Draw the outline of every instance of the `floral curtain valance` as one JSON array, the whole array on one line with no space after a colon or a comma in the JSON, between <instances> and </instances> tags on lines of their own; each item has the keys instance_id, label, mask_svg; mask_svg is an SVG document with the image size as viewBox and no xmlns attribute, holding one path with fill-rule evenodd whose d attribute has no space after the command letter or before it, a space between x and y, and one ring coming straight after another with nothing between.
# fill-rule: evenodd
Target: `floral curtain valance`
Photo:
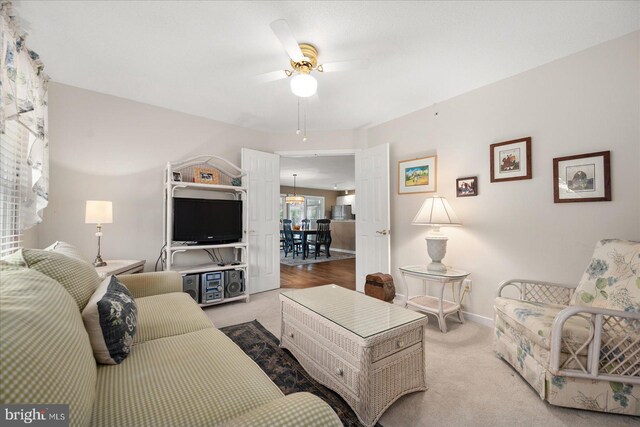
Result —
<instances>
[{"instance_id":1,"label":"floral curtain valance","mask_svg":"<svg viewBox=\"0 0 640 427\"><path fill-rule=\"evenodd\" d=\"M15 120L29 132L29 137L24 164L26 165L27 181L30 191L21 195L20 211L22 228L26 229L42 221L42 211L48 204L49 171L48 144L48 124L47 95L48 77L44 72L44 66L36 53L28 49L25 44L25 35L20 29L10 1L2 0L0 6L0 133L4 132L6 121Z\"/></svg>"}]
</instances>

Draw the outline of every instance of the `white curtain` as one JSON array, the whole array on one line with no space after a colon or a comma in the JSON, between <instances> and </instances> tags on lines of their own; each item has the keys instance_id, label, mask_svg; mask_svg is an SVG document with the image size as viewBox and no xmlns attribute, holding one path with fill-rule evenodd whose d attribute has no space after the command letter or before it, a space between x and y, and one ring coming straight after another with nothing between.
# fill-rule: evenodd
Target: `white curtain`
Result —
<instances>
[{"instance_id":1,"label":"white curtain","mask_svg":"<svg viewBox=\"0 0 640 427\"><path fill-rule=\"evenodd\" d=\"M43 72L44 67L37 54L25 46L25 34L21 32L10 1L2 0L0 4L0 54L0 132L4 132L6 120L15 120L29 132L29 138L25 161L26 167L21 173L25 172L29 190L21 195L20 212L22 228L26 229L42 221L42 210L48 205L49 176L47 90L48 76Z\"/></svg>"}]
</instances>

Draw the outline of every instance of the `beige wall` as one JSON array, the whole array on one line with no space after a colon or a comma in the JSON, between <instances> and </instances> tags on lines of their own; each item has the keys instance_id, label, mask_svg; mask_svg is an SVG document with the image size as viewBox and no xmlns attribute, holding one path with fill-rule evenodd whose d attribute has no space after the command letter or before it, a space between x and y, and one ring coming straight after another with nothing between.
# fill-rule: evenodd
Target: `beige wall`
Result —
<instances>
[{"instance_id":1,"label":"beige wall","mask_svg":"<svg viewBox=\"0 0 640 427\"><path fill-rule=\"evenodd\" d=\"M427 194L397 195L397 161L434 154L438 154L438 193L446 197L464 223L463 227L442 229L450 237L445 264L469 270L473 276L473 289L466 302L468 311L492 318L492 301L500 281L509 278L530 278L576 284L589 261L596 241L603 238L640 239L640 62L640 32L629 35L372 128L368 132L369 146L390 142L391 151L392 273L404 294L397 268L402 265L427 262L425 237L426 229L411 225L412 219ZM612 202L553 204L552 159L556 157L611 149ZM489 183L489 144L526 136L532 136L533 180ZM455 198L455 178L475 175L479 177L479 197Z\"/></svg>"},{"instance_id":2,"label":"beige wall","mask_svg":"<svg viewBox=\"0 0 640 427\"><path fill-rule=\"evenodd\" d=\"M213 154L225 157L234 162L239 162L240 147L260 148L266 137L262 133L90 91L53 83L49 91L50 137L50 203L44 214L44 222L38 226L38 244L41 248L56 240L66 240L76 245L89 257L95 256L96 250L95 226L84 224L84 205L86 200L113 200L113 224L104 225L103 258L146 258L148 268L152 268L162 245L163 170L167 161L173 161L201 154Z\"/></svg>"},{"instance_id":3,"label":"beige wall","mask_svg":"<svg viewBox=\"0 0 640 427\"><path fill-rule=\"evenodd\" d=\"M336 197L340 193L332 190L327 190L315 189L296 187L296 193L300 195L304 195L324 197L325 199L325 218L331 218L331 206L336 205ZM293 194L293 187L287 186L280 186L280 194Z\"/></svg>"}]
</instances>

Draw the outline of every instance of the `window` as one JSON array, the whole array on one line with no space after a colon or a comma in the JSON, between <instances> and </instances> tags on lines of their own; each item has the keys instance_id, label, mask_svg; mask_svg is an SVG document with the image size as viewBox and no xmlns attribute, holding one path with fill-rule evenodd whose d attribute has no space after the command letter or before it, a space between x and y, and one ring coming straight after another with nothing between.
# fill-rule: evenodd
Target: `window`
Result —
<instances>
[{"instance_id":1,"label":"window","mask_svg":"<svg viewBox=\"0 0 640 427\"><path fill-rule=\"evenodd\" d=\"M294 225L300 225L303 219L308 219L312 220L323 219L325 216L324 206L325 202L325 198L321 196L304 196L305 200L304 204L291 204L287 205L285 202L285 195L281 195L280 200L280 219L291 219Z\"/></svg>"},{"instance_id":2,"label":"window","mask_svg":"<svg viewBox=\"0 0 640 427\"><path fill-rule=\"evenodd\" d=\"M305 218L312 220L323 219L325 215L324 210L324 197L307 196L305 199Z\"/></svg>"},{"instance_id":3,"label":"window","mask_svg":"<svg viewBox=\"0 0 640 427\"><path fill-rule=\"evenodd\" d=\"M5 121L5 132L0 135L0 258L20 248L22 241L22 233L20 209L21 196L27 193L27 167L25 163L28 138L27 131L15 120Z\"/></svg>"}]
</instances>

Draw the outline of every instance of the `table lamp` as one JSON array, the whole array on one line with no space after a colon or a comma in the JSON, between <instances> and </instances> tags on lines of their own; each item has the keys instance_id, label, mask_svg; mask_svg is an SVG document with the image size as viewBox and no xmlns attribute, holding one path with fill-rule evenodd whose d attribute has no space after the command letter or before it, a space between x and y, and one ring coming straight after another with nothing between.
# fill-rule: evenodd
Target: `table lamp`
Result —
<instances>
[{"instance_id":1,"label":"table lamp","mask_svg":"<svg viewBox=\"0 0 640 427\"><path fill-rule=\"evenodd\" d=\"M444 197L436 195L426 199L417 214L413 220L412 224L417 225L427 225L432 226L426 238L428 253L432 261L427 267L427 271L440 272L446 272L446 266L441 262L445 255L448 237L440 232L440 227L445 226L458 226L462 224L449 204Z\"/></svg>"},{"instance_id":2,"label":"table lamp","mask_svg":"<svg viewBox=\"0 0 640 427\"><path fill-rule=\"evenodd\" d=\"M102 224L112 223L112 201L86 201L86 208L85 223L90 224L96 224L97 230L95 234L98 238L98 253L93 265L96 267L106 266L108 264L101 259L101 252Z\"/></svg>"}]
</instances>

